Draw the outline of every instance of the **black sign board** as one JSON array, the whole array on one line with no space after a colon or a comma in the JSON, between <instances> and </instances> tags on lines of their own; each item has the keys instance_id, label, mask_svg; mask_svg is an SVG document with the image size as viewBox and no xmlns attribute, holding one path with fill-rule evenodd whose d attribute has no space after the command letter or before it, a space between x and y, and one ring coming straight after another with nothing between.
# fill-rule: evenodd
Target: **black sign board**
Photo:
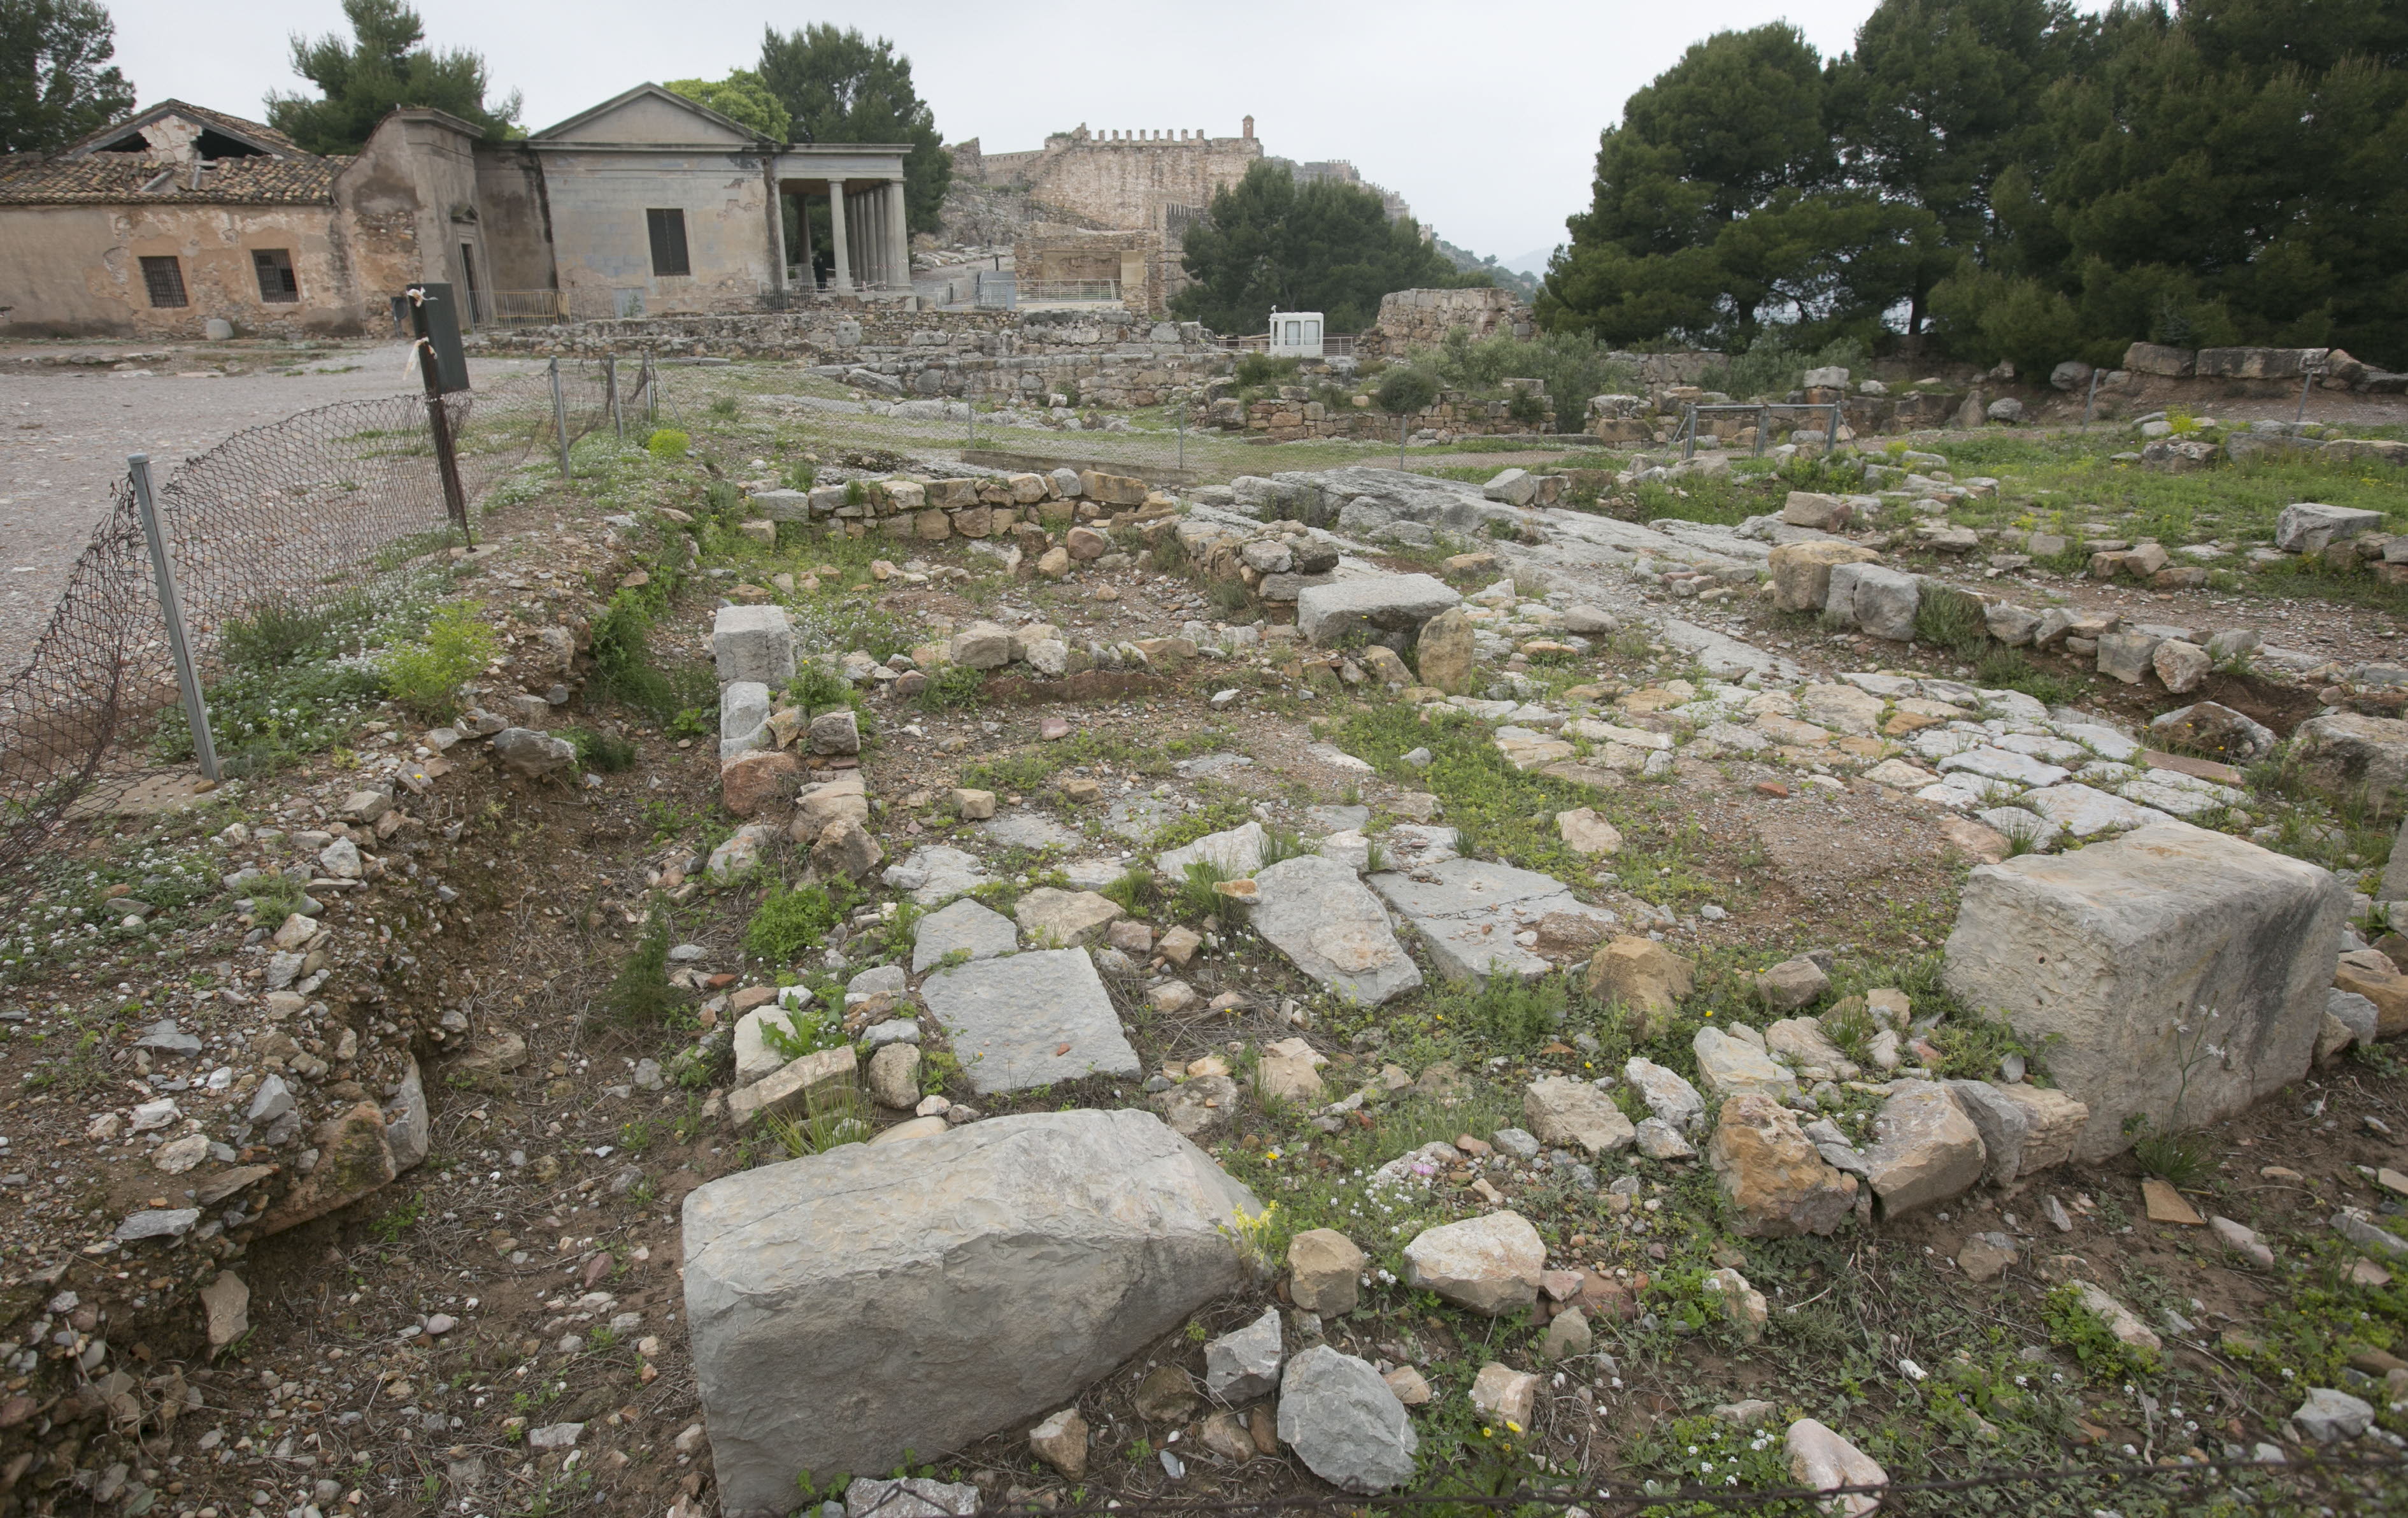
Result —
<instances>
[{"instance_id":1,"label":"black sign board","mask_svg":"<svg viewBox=\"0 0 2408 1518\"><path fill-rule=\"evenodd\" d=\"M452 284L429 282L413 286L416 334L430 344L437 393L448 394L471 389L461 337L461 326Z\"/></svg>"}]
</instances>

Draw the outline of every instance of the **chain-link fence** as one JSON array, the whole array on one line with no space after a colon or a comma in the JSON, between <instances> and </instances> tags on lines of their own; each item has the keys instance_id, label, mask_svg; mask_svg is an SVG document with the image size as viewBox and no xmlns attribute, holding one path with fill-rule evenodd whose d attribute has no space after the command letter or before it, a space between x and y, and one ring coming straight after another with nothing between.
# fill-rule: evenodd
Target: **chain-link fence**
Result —
<instances>
[{"instance_id":1,"label":"chain-link fence","mask_svg":"<svg viewBox=\"0 0 2408 1518\"><path fill-rule=\"evenodd\" d=\"M632 427L658 404L658 373L652 364L562 361L552 370L519 374L432 402L422 394L337 402L245 431L188 460L155 488L156 516L174 570L194 662L205 676L217 668L224 626L270 607L306 610L410 559L458 543L462 528L448 499L436 440L446 426L453 444L463 508L475 506L501 478L533 458L559 459L578 437L618 422ZM142 764L120 743L134 723L178 698L177 676L134 486L121 478L110 508L69 573L66 588L24 667L0 688L0 897L24 888L29 872L21 866L72 809L109 803L140 777Z\"/></svg>"}]
</instances>

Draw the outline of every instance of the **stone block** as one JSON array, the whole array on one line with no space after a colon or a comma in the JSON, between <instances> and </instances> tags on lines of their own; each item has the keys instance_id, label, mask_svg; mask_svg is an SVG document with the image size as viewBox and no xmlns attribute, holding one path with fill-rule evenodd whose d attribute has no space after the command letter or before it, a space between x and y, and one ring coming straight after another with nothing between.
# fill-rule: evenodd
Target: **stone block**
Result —
<instances>
[{"instance_id":1,"label":"stone block","mask_svg":"<svg viewBox=\"0 0 2408 1518\"><path fill-rule=\"evenodd\" d=\"M2357 537L2368 532L2381 532L2386 520L2384 512L2310 502L2286 505L2278 515L2275 530L2275 547L2286 551L2300 553L2320 553L2329 545Z\"/></svg>"},{"instance_id":2,"label":"stone block","mask_svg":"<svg viewBox=\"0 0 2408 1518\"><path fill-rule=\"evenodd\" d=\"M2155 652L2165 639L2157 636L2137 632L2107 633L2099 638L2096 656L2098 672L2131 685L2141 684L2152 671Z\"/></svg>"},{"instance_id":3,"label":"stone block","mask_svg":"<svg viewBox=\"0 0 2408 1518\"><path fill-rule=\"evenodd\" d=\"M1297 624L1300 637L1315 647L1333 647L1353 634L1363 633L1377 640L1411 640L1430 619L1460 603L1460 594L1432 576L1376 574L1359 576L1305 587L1298 593Z\"/></svg>"},{"instance_id":4,"label":"stone block","mask_svg":"<svg viewBox=\"0 0 2408 1518\"><path fill-rule=\"evenodd\" d=\"M1079 472L1080 494L1100 504L1115 506L1142 506L1147 498L1148 489L1143 480L1091 470Z\"/></svg>"},{"instance_id":5,"label":"stone block","mask_svg":"<svg viewBox=\"0 0 2408 1518\"><path fill-rule=\"evenodd\" d=\"M1964 1006L2008 1022L2028 1045L2047 1041L2049 1069L2058 1087L2088 1109L2073 1153L2086 1162L2106 1158L2128 1147L2125 1120L2141 1113L2160 1132L2202 1126L2237 1114L2309 1069L2349 895L2329 871L2222 835L2167 821L2066 855L2028 855L1972 870L1944 956L1943 982Z\"/></svg>"},{"instance_id":6,"label":"stone block","mask_svg":"<svg viewBox=\"0 0 2408 1518\"><path fill-rule=\"evenodd\" d=\"M1915 615L1920 604L1920 587L1914 577L1869 563L1852 562L1836 565L1830 571L1825 611L1830 620L1892 641L1910 641L1914 636Z\"/></svg>"},{"instance_id":7,"label":"stone block","mask_svg":"<svg viewBox=\"0 0 2408 1518\"><path fill-rule=\"evenodd\" d=\"M1787 494L1778 520L1789 525L1825 531L1837 531L1847 524L1854 510L1847 499L1831 494L1791 490Z\"/></svg>"},{"instance_id":8,"label":"stone block","mask_svg":"<svg viewBox=\"0 0 2408 1518\"><path fill-rule=\"evenodd\" d=\"M1877 1116L1872 1128L1873 1142L1863 1152L1869 1179L1886 1216L1946 1200L1971 1188L1983 1178L1986 1155L1978 1127L1942 1085L1923 1081L1899 1081Z\"/></svg>"},{"instance_id":9,"label":"stone block","mask_svg":"<svg viewBox=\"0 0 2408 1518\"><path fill-rule=\"evenodd\" d=\"M1524 1114L1532 1133L1544 1144L1571 1149L1596 1157L1628 1146L1635 1138L1635 1126L1604 1092L1586 1082L1551 1075L1530 1083L1524 1097Z\"/></svg>"},{"instance_id":10,"label":"stone block","mask_svg":"<svg viewBox=\"0 0 2408 1518\"><path fill-rule=\"evenodd\" d=\"M810 519L810 497L806 492L779 489L753 493L749 499L753 508L764 517L773 522L807 522Z\"/></svg>"},{"instance_id":11,"label":"stone block","mask_svg":"<svg viewBox=\"0 0 2408 1518\"><path fill-rule=\"evenodd\" d=\"M1803 1133L1794 1114L1770 1096L1748 1092L1724 1101L1708 1149L1708 1161L1737 1216L1733 1230L1750 1237L1788 1237L1807 1233L1828 1235L1854 1212L1858 1181L1828 1165Z\"/></svg>"},{"instance_id":12,"label":"stone block","mask_svg":"<svg viewBox=\"0 0 2408 1518\"><path fill-rule=\"evenodd\" d=\"M718 680L724 685L737 681L755 681L781 690L794 678L796 667L795 637L783 608L764 605L723 607L715 613L712 646Z\"/></svg>"},{"instance_id":13,"label":"stone block","mask_svg":"<svg viewBox=\"0 0 2408 1518\"><path fill-rule=\"evenodd\" d=\"M1495 1317L1536 1303L1540 1275L1545 1267L1546 1248L1536 1229L1516 1212L1504 1210L1426 1229L1404 1247L1406 1285L1429 1290L1473 1311Z\"/></svg>"},{"instance_id":14,"label":"stone block","mask_svg":"<svg viewBox=\"0 0 2408 1518\"><path fill-rule=\"evenodd\" d=\"M1838 566L1878 562L1878 552L1853 543L1822 541L1784 545L1772 550L1768 561L1776 606L1784 610L1805 612L1822 610L1828 600L1832 572Z\"/></svg>"},{"instance_id":15,"label":"stone block","mask_svg":"<svg viewBox=\"0 0 2408 1518\"><path fill-rule=\"evenodd\" d=\"M1232 1241L1240 1219L1260 1210L1249 1193L1149 1113L1082 1110L998 1117L902 1144L838 1146L821 1154L732 1174L695 1188L683 1206L684 1296L695 1370L724 1512L782 1514L792 1508L800 1472L888 1470L906 1457L938 1458L1060 1407L1206 1303L1242 1285L1245 1271Z\"/></svg>"},{"instance_id":16,"label":"stone block","mask_svg":"<svg viewBox=\"0 0 2408 1518\"><path fill-rule=\"evenodd\" d=\"M2196 357L2194 351L2176 347L2136 341L2128 347L2122 362L2124 370L2163 377L2189 377L2194 371Z\"/></svg>"},{"instance_id":17,"label":"stone block","mask_svg":"<svg viewBox=\"0 0 2408 1518\"><path fill-rule=\"evenodd\" d=\"M1459 607L1448 608L1429 619L1421 628L1417 640L1416 654L1422 682L1450 695L1465 695L1472 689L1476 675L1474 629Z\"/></svg>"},{"instance_id":18,"label":"stone block","mask_svg":"<svg viewBox=\"0 0 2408 1518\"><path fill-rule=\"evenodd\" d=\"M2351 711L2336 711L2310 718L2294 729L2292 756L2302 780L2329 796L2345 801L2360 800L2387 811L2408 797L2408 721L2369 716Z\"/></svg>"}]
</instances>

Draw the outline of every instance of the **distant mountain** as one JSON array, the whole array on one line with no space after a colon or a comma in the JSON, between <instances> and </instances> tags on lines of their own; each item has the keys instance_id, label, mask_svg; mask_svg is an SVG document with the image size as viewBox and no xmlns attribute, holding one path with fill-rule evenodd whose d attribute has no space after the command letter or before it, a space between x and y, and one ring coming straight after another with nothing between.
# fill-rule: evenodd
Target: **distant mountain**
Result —
<instances>
[{"instance_id":1,"label":"distant mountain","mask_svg":"<svg viewBox=\"0 0 2408 1518\"><path fill-rule=\"evenodd\" d=\"M1526 302L1537 293L1538 279L1508 264L1504 264L1490 256L1478 255L1450 243L1441 237L1433 237L1433 245L1461 271L1487 273L1498 287L1511 290Z\"/></svg>"},{"instance_id":2,"label":"distant mountain","mask_svg":"<svg viewBox=\"0 0 2408 1518\"><path fill-rule=\"evenodd\" d=\"M1515 255L1500 261L1502 266L1530 275L1535 279L1543 277L1554 251L1554 248L1546 248Z\"/></svg>"}]
</instances>

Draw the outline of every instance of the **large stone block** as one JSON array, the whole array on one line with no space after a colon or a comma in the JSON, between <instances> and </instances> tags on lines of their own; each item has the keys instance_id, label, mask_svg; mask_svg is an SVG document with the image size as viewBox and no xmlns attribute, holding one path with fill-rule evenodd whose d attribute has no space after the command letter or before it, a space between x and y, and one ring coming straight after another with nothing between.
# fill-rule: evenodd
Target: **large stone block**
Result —
<instances>
[{"instance_id":1,"label":"large stone block","mask_svg":"<svg viewBox=\"0 0 2408 1518\"><path fill-rule=\"evenodd\" d=\"M1920 588L1914 577L1870 564L1851 561L1831 568L1825 610L1829 619L1892 641L1910 641L1914 636L1915 615L1920 603Z\"/></svg>"},{"instance_id":2,"label":"large stone block","mask_svg":"<svg viewBox=\"0 0 2408 1518\"><path fill-rule=\"evenodd\" d=\"M1982 1014L2004 1019L2028 1044L2042 1045L2056 1085L2088 1108L2074 1157L2094 1162L2127 1148L2126 1120L2139 1113L2158 1130L2195 1127L2235 1115L2309 1069L2349 895L2329 872L2223 835L2168 821L2062 856L2028 855L1972 871L1945 952L1944 984L1959 1001Z\"/></svg>"},{"instance_id":3,"label":"large stone block","mask_svg":"<svg viewBox=\"0 0 2408 1518\"><path fill-rule=\"evenodd\" d=\"M1474 628L1458 606L1442 610L1424 624L1418 636L1417 659L1420 680L1449 695L1464 695L1472 691L1476 674Z\"/></svg>"},{"instance_id":4,"label":"large stone block","mask_svg":"<svg viewBox=\"0 0 2408 1518\"><path fill-rule=\"evenodd\" d=\"M1895 1083L1873 1124L1873 1143L1864 1152L1868 1176L1885 1214L1895 1215L1952 1197L1974 1186L1985 1173L1985 1151L1977 1126L1953 1099L1945 1087L1929 1081L1901 1081Z\"/></svg>"},{"instance_id":5,"label":"large stone block","mask_svg":"<svg viewBox=\"0 0 2408 1518\"><path fill-rule=\"evenodd\" d=\"M2196 357L2193 350L2137 341L2128 347L2121 366L2128 371L2164 377L2187 377L2193 373Z\"/></svg>"},{"instance_id":6,"label":"large stone block","mask_svg":"<svg viewBox=\"0 0 2408 1518\"><path fill-rule=\"evenodd\" d=\"M1877 562L1880 554L1859 545L1833 540L1790 544L1772 549L1768 562L1776 605L1788 611L1816 611L1822 609L1828 599L1832 571L1837 566Z\"/></svg>"},{"instance_id":7,"label":"large stone block","mask_svg":"<svg viewBox=\"0 0 2408 1518\"><path fill-rule=\"evenodd\" d=\"M2332 543L2352 539L2371 531L2381 531L2386 520L2384 512L2310 502L2286 505L2278 515L2275 531L2275 547L2289 552L2318 553Z\"/></svg>"},{"instance_id":8,"label":"large stone block","mask_svg":"<svg viewBox=\"0 0 2408 1518\"><path fill-rule=\"evenodd\" d=\"M1254 1197L1191 1144L1143 1111L1077 1111L1004 1116L892 1145L853 1145L724 1177L694 1190L683 1206L685 1297L693 1359L725 1513L784 1515L795 1504L798 1474L888 1470L910 1450L935 1458L1058 1408L1208 1301L1240 1285L1244 1273L1231 1237L1240 1217L1259 1210Z\"/></svg>"},{"instance_id":9,"label":"large stone block","mask_svg":"<svg viewBox=\"0 0 2408 1518\"><path fill-rule=\"evenodd\" d=\"M1368 633L1375 641L1410 640L1432 618L1460 603L1459 594L1438 580L1426 574L1398 575L1380 574L1360 576L1303 587L1297 597L1297 630L1309 644L1330 648L1354 632Z\"/></svg>"},{"instance_id":10,"label":"large stone block","mask_svg":"<svg viewBox=\"0 0 2408 1518\"><path fill-rule=\"evenodd\" d=\"M2385 810L2408 796L2408 721L2368 716L2347 710L2307 719L2294 730L2293 755L2300 779L2334 798L2365 801Z\"/></svg>"},{"instance_id":11,"label":"large stone block","mask_svg":"<svg viewBox=\"0 0 2408 1518\"><path fill-rule=\"evenodd\" d=\"M782 689L794 677L796 667L795 637L786 613L780 606L724 606L715 614L712 642L718 680L723 685L737 681L758 681L773 689Z\"/></svg>"},{"instance_id":12,"label":"large stone block","mask_svg":"<svg viewBox=\"0 0 2408 1518\"><path fill-rule=\"evenodd\" d=\"M1085 469L1079 474L1080 488L1086 497L1106 505L1127 506L1142 506L1147 496L1147 488L1143 480Z\"/></svg>"},{"instance_id":13,"label":"large stone block","mask_svg":"<svg viewBox=\"0 0 2408 1518\"><path fill-rule=\"evenodd\" d=\"M1857 1180L1828 1166L1802 1131L1794 1114L1770 1096L1748 1092L1725 1100L1708 1148L1708 1160L1736 1215L1733 1231L1750 1237L1788 1237L1805 1233L1827 1235L1836 1230L1855 1210Z\"/></svg>"}]
</instances>

